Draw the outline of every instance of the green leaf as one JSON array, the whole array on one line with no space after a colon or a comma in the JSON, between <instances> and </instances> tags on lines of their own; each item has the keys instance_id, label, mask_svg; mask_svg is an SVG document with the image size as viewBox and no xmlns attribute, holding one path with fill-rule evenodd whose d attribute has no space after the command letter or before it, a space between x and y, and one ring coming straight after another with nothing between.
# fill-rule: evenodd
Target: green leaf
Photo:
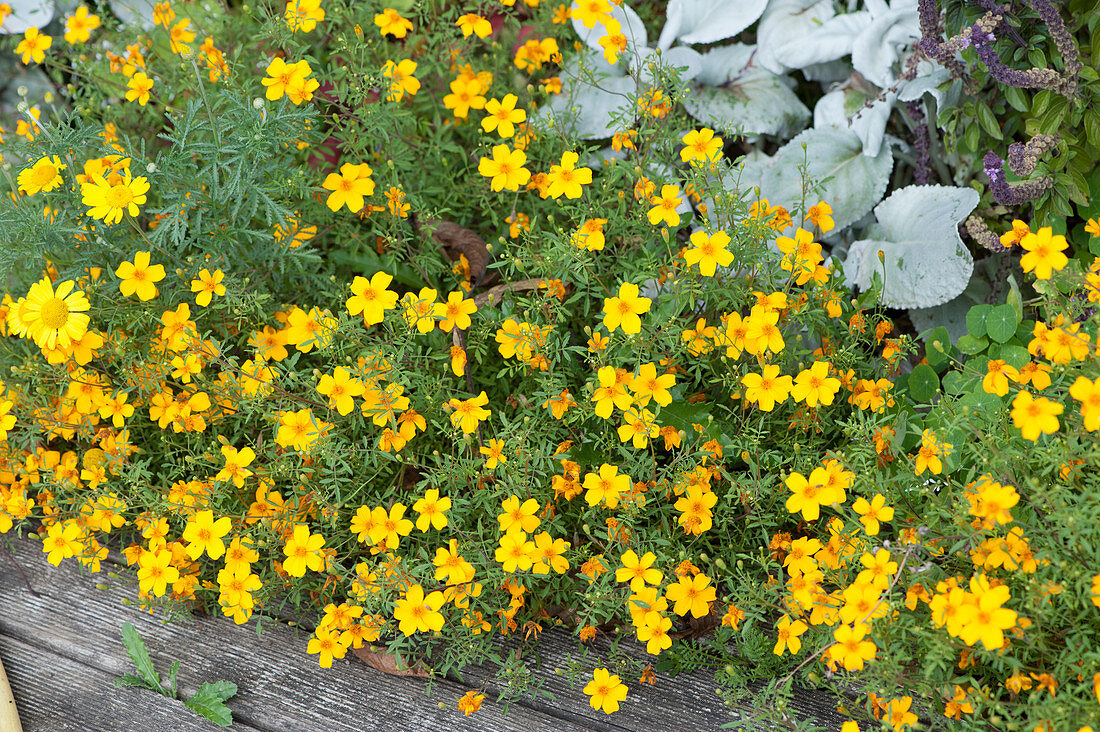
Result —
<instances>
[{"instance_id":1,"label":"green leaf","mask_svg":"<svg viewBox=\"0 0 1100 732\"><path fill-rule=\"evenodd\" d=\"M940 389L940 380L934 369L927 364L918 364L909 375L907 383L909 392L913 399L920 403L931 403Z\"/></svg>"},{"instance_id":2,"label":"green leaf","mask_svg":"<svg viewBox=\"0 0 1100 732\"><path fill-rule=\"evenodd\" d=\"M144 678L133 674L125 674L114 679L114 686L120 688L124 686L128 686L149 689L159 692L159 688L155 686L151 686Z\"/></svg>"},{"instance_id":3,"label":"green leaf","mask_svg":"<svg viewBox=\"0 0 1100 732\"><path fill-rule=\"evenodd\" d=\"M989 344L988 338L982 337L976 337L971 334L967 334L960 337L956 345L962 353L969 355L975 355L980 353L986 349Z\"/></svg>"},{"instance_id":4,"label":"green leaf","mask_svg":"<svg viewBox=\"0 0 1100 732\"><path fill-rule=\"evenodd\" d=\"M993 307L986 316L986 329L990 338L999 343L1005 343L1014 335L1019 322L1017 312L1010 303Z\"/></svg>"},{"instance_id":5,"label":"green leaf","mask_svg":"<svg viewBox=\"0 0 1100 732\"><path fill-rule=\"evenodd\" d=\"M1014 87L1007 87L1002 90L1006 100L1010 106L1020 112L1028 112L1028 98L1021 89Z\"/></svg>"},{"instance_id":6,"label":"green leaf","mask_svg":"<svg viewBox=\"0 0 1100 732\"><path fill-rule=\"evenodd\" d=\"M990 108L985 103L980 101L976 106L977 120L984 130L993 138L999 140L1003 138L999 123Z\"/></svg>"},{"instance_id":7,"label":"green leaf","mask_svg":"<svg viewBox=\"0 0 1100 732\"><path fill-rule=\"evenodd\" d=\"M947 394L956 395L964 394L973 389L978 387L978 378L973 376L966 376L956 371L951 371L944 376L942 381L944 390Z\"/></svg>"},{"instance_id":8,"label":"green leaf","mask_svg":"<svg viewBox=\"0 0 1100 732\"><path fill-rule=\"evenodd\" d=\"M990 359L1000 359L1004 361L1015 368L1020 369L1030 361L1031 357L1026 348L1022 346L1013 344L1005 345L998 345L994 344L989 350L988 355Z\"/></svg>"},{"instance_id":9,"label":"green leaf","mask_svg":"<svg viewBox=\"0 0 1100 732\"><path fill-rule=\"evenodd\" d=\"M185 706L218 725L224 727L232 726L232 711L223 703L237 693L237 686L229 681L206 682L201 686L196 694L184 702Z\"/></svg>"},{"instance_id":10,"label":"green leaf","mask_svg":"<svg viewBox=\"0 0 1100 732\"><path fill-rule=\"evenodd\" d=\"M980 304L972 307L967 314L966 319L967 330L976 338L980 338L986 335L986 324L985 320L988 313L993 307L988 304Z\"/></svg>"},{"instance_id":11,"label":"green leaf","mask_svg":"<svg viewBox=\"0 0 1100 732\"><path fill-rule=\"evenodd\" d=\"M934 329L926 338L926 345L925 349L927 364L933 367L936 367L948 360L952 348L950 336L949 332L942 326Z\"/></svg>"},{"instance_id":12,"label":"green leaf","mask_svg":"<svg viewBox=\"0 0 1100 732\"><path fill-rule=\"evenodd\" d=\"M134 663L139 673L146 683L163 694L168 695L166 690L161 686L159 676L155 670L144 643L134 626L129 622L122 624L121 633L126 651Z\"/></svg>"}]
</instances>

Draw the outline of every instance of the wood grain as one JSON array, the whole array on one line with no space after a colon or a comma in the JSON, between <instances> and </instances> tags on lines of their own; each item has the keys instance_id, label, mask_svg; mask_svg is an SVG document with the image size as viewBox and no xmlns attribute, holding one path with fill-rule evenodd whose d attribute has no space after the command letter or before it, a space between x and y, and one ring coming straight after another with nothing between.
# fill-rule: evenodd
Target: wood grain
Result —
<instances>
[{"instance_id":1,"label":"wood grain","mask_svg":"<svg viewBox=\"0 0 1100 732\"><path fill-rule=\"evenodd\" d=\"M624 678L630 693L618 712L610 716L591 708L582 690L587 680L581 676L575 684L557 670L569 668L581 656L576 641L565 630L551 629L542 633L537 652L523 659L532 679L555 698L526 698L507 707L495 701L504 687L491 667L468 668L460 679L424 679L390 676L350 658L335 661L332 669L323 669L306 653L307 635L273 620L241 627L221 618L198 618L169 623L121 602L135 596L135 587L113 580L114 587L96 591L95 583L109 581L105 575L88 576L70 561L55 569L44 561L39 544L29 540L14 540L11 553L38 595L29 592L18 569L0 557L0 651L9 662L9 673L26 732L42 730L217 729L170 699L138 690L113 688L114 677L134 671L121 643L120 626L131 621L144 639L156 668L164 675L174 660L180 661L180 697L187 698L205 681L228 680L238 685L238 695L228 702L238 730L312 730L524 732L712 731L740 717L716 696L713 672L699 672L659 678L656 687L638 683L638 678ZM835 731L843 721L828 694L801 690L791 706L796 713ZM458 698L471 689L486 690L482 710L468 718L454 708ZM587 675L594 666L606 665L608 641L596 639L581 664ZM620 648L639 658L647 657L641 645L625 642ZM72 727L59 726L54 711L72 721Z\"/></svg>"}]
</instances>

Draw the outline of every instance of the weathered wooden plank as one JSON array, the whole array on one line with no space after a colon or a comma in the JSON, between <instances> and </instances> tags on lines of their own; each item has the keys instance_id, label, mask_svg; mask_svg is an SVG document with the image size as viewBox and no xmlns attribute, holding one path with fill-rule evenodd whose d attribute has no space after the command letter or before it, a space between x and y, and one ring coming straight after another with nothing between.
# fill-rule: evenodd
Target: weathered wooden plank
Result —
<instances>
[{"instance_id":1,"label":"weathered wooden plank","mask_svg":"<svg viewBox=\"0 0 1100 732\"><path fill-rule=\"evenodd\" d=\"M380 729L436 731L459 729L490 732L574 732L595 728L558 719L554 715L513 704L507 714L488 697L479 713L466 719L453 704L469 687L447 679L433 682L431 698L426 697L427 680L388 676L357 661L337 661L331 669L320 669L315 658L305 654L306 639L281 623L265 623L259 638L253 625L242 629L221 618L200 618L187 622L164 624L140 610L122 605L121 600L134 594L129 586L94 591L95 579L81 574L70 561L55 569L44 562L38 545L31 541L16 541L12 552L38 595L28 591L19 572L7 562L0 562L0 634L103 671L109 676L133 671L119 637L121 623L132 622L144 638L157 669L165 672L176 659L182 663L179 678L181 695L190 695L205 681L225 679L238 685L238 695L228 702L235 719L262 730L373 730ZM101 689L105 697L130 692ZM451 708L439 709L440 702Z\"/></svg>"},{"instance_id":2,"label":"weathered wooden plank","mask_svg":"<svg viewBox=\"0 0 1100 732\"><path fill-rule=\"evenodd\" d=\"M167 669L173 660L181 660L180 684L184 693L191 693L204 681L224 679L237 683L240 693L230 703L236 718L263 730L297 729L323 718L330 729L381 728L388 725L420 730L464 729L500 732L549 729L561 732L584 729L605 731L662 729L709 730L738 719L715 694L713 673L702 671L670 678L660 676L655 687L624 678L631 692L618 713L609 716L591 708L583 692L584 678L571 687L568 678L554 671L567 668L579 654L576 641L562 630L549 630L541 636L537 657L529 654L524 663L556 699L526 699L510 706L507 716L493 700L501 686L492 679L494 668L468 669L461 684L453 680L433 681L431 698L426 698L426 680L386 676L354 660L337 661L331 670L321 669L305 651L307 637L280 623L264 622L262 635L257 637L254 624L242 629L221 618L203 618L167 625L119 601L134 594L127 586L95 592L94 581L68 562L56 569L45 563L35 541L18 541L14 553L40 597L31 596L17 571L0 560L0 632L116 675L132 671L119 637L120 624L129 620L143 633L158 669ZM800 690L790 706L803 717L837 729L843 720L830 696L821 692ZM455 700L470 688L483 686L490 691L480 713L467 719L453 708ZM585 670L600 664L606 641L592 643ZM647 656L640 645L627 642L621 647L639 659ZM440 702L452 708L439 710Z\"/></svg>"},{"instance_id":3,"label":"weathered wooden plank","mask_svg":"<svg viewBox=\"0 0 1100 732\"><path fill-rule=\"evenodd\" d=\"M220 728L185 708L181 702L144 690L112 688L113 675L4 635L0 635L0 654L5 662L24 732L114 732L125 729L170 730L182 732L209 732ZM255 732L255 728L238 722L234 727L241 732Z\"/></svg>"}]
</instances>

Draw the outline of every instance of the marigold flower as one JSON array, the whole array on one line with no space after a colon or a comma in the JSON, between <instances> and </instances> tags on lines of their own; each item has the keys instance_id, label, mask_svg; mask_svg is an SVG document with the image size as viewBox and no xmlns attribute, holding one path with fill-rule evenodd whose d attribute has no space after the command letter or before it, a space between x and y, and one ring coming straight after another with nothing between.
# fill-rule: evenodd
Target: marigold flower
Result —
<instances>
[{"instance_id":1,"label":"marigold flower","mask_svg":"<svg viewBox=\"0 0 1100 732\"><path fill-rule=\"evenodd\" d=\"M477 307L473 299L465 297L463 292L450 292L446 301L435 305L434 315L439 320L438 325L443 332L449 332L455 328L462 330L468 329L472 323L470 316L477 311Z\"/></svg>"},{"instance_id":2,"label":"marigold flower","mask_svg":"<svg viewBox=\"0 0 1100 732\"><path fill-rule=\"evenodd\" d=\"M192 560L196 560L205 552L213 561L221 558L225 552L223 537L230 532L233 523L229 517L213 518L213 511L209 510L195 512L188 521L181 538L187 543L186 553Z\"/></svg>"},{"instance_id":3,"label":"marigold flower","mask_svg":"<svg viewBox=\"0 0 1100 732\"><path fill-rule=\"evenodd\" d=\"M827 406L832 404L836 394L840 390L841 382L838 378L828 376L830 363L821 361L815 361L810 368L802 371L795 377L791 390L791 395L794 400L804 402L809 407L815 407L819 404Z\"/></svg>"},{"instance_id":4,"label":"marigold flower","mask_svg":"<svg viewBox=\"0 0 1100 732\"><path fill-rule=\"evenodd\" d=\"M406 95L413 96L419 91L421 83L414 75L418 64L410 59L405 59L396 63L388 59L383 66L381 72L383 76L391 80L391 85L386 100L393 102L400 102Z\"/></svg>"},{"instance_id":5,"label":"marigold flower","mask_svg":"<svg viewBox=\"0 0 1100 732\"><path fill-rule=\"evenodd\" d=\"M487 116L481 120L481 126L485 133L489 133L495 130L500 138L509 138L514 136L516 125L526 120L526 110L515 108L519 98L514 94L508 94L499 100L494 98L485 103L484 110Z\"/></svg>"},{"instance_id":6,"label":"marigold flower","mask_svg":"<svg viewBox=\"0 0 1100 732\"><path fill-rule=\"evenodd\" d=\"M43 63L45 53L52 45L52 37L41 34L36 26L25 29L24 36L15 49L15 53L20 54L22 63L26 65L30 64L32 60L36 63Z\"/></svg>"},{"instance_id":7,"label":"marigold flower","mask_svg":"<svg viewBox=\"0 0 1100 732\"><path fill-rule=\"evenodd\" d=\"M478 15L471 13L466 13L458 18L456 23L462 31L464 37L469 37L472 33L483 39L489 36L492 32L492 27L490 22L486 19Z\"/></svg>"},{"instance_id":8,"label":"marigold flower","mask_svg":"<svg viewBox=\"0 0 1100 732\"><path fill-rule=\"evenodd\" d=\"M387 8L374 17L374 24L379 27L381 36L391 35L397 38L404 38L409 31L413 30L413 23L409 20L403 17L395 9Z\"/></svg>"},{"instance_id":9,"label":"marigold flower","mask_svg":"<svg viewBox=\"0 0 1100 732\"><path fill-rule=\"evenodd\" d=\"M589 506L594 506L602 502L606 503L607 507L613 509L617 507L622 495L630 490L631 480L627 474L619 475L617 466L604 463L599 468L597 473L590 472L585 474L582 487L586 490L585 499Z\"/></svg>"},{"instance_id":10,"label":"marigold flower","mask_svg":"<svg viewBox=\"0 0 1100 732\"><path fill-rule=\"evenodd\" d=\"M351 287L353 296L346 301L346 306L350 315L357 315L362 314L364 323L366 327L383 322L385 311L397 307L397 293L387 289L393 279L392 275L381 271L375 273L370 280L360 276L354 277Z\"/></svg>"},{"instance_id":11,"label":"marigold flower","mask_svg":"<svg viewBox=\"0 0 1100 732\"><path fill-rule=\"evenodd\" d=\"M641 332L641 320L639 316L649 311L651 303L651 299L639 296L640 286L627 282L621 283L616 297L605 298L603 309L604 314L603 325L612 333L621 327L626 334L636 334Z\"/></svg>"},{"instance_id":12,"label":"marigold flower","mask_svg":"<svg viewBox=\"0 0 1100 732\"><path fill-rule=\"evenodd\" d=\"M351 213L358 213L364 206L363 198L374 194L375 184L371 177L373 171L368 164L344 163L341 167L339 173L335 172L329 173L322 184L323 188L332 192L326 200L326 205L334 212L338 211L342 206L346 206Z\"/></svg>"},{"instance_id":13,"label":"marigold flower","mask_svg":"<svg viewBox=\"0 0 1100 732\"><path fill-rule=\"evenodd\" d=\"M699 130L692 130L685 134L682 139L684 146L680 151L681 161L695 165L706 165L716 163L722 156L723 139L715 135L714 131L708 128L703 128Z\"/></svg>"},{"instance_id":14,"label":"marigold flower","mask_svg":"<svg viewBox=\"0 0 1100 732\"><path fill-rule=\"evenodd\" d=\"M727 248L731 241L730 236L721 230L710 235L702 229L693 233L690 238L691 247L685 250L683 255L686 263L690 266L698 266L701 275L708 277L714 276L718 267L726 267L731 264L734 258Z\"/></svg>"},{"instance_id":15,"label":"marigold flower","mask_svg":"<svg viewBox=\"0 0 1100 732\"><path fill-rule=\"evenodd\" d=\"M293 32L299 31L308 33L315 29L317 23L325 19L325 11L320 5L321 0L288 0L284 15L288 28Z\"/></svg>"},{"instance_id":16,"label":"marigold flower","mask_svg":"<svg viewBox=\"0 0 1100 732\"><path fill-rule=\"evenodd\" d=\"M1043 227L1036 233L1027 233L1021 241L1021 246L1026 252L1021 258L1020 263L1024 272L1034 272L1037 279L1050 279L1053 271L1060 270L1068 264L1068 257L1062 252L1069 247L1064 235L1052 235L1052 227Z\"/></svg>"},{"instance_id":17,"label":"marigold flower","mask_svg":"<svg viewBox=\"0 0 1100 732\"><path fill-rule=\"evenodd\" d=\"M579 157L577 152L567 151L562 154L560 165L552 165L547 177L549 182L548 192L551 198L557 199L564 195L567 199L576 199L582 195L582 186L592 182L592 172L590 168L584 167L575 167Z\"/></svg>"},{"instance_id":18,"label":"marigold flower","mask_svg":"<svg viewBox=\"0 0 1100 732\"><path fill-rule=\"evenodd\" d=\"M763 411L772 411L776 405L786 401L793 385L792 378L788 375L780 375L780 366L773 364L763 366L761 374L749 373L742 377L741 381L745 389L744 397L748 402L756 404Z\"/></svg>"},{"instance_id":19,"label":"marigold flower","mask_svg":"<svg viewBox=\"0 0 1100 732\"><path fill-rule=\"evenodd\" d=\"M894 515L894 508L885 505L885 497L880 494L876 494L869 503L866 498L860 497L852 504L853 510L860 516L860 520L869 536L876 536L880 530L880 522L888 522L892 520Z\"/></svg>"},{"instance_id":20,"label":"marigold flower","mask_svg":"<svg viewBox=\"0 0 1100 732\"><path fill-rule=\"evenodd\" d=\"M584 688L584 693L590 696L590 704L594 709L603 710L607 715L619 710L619 704L624 701L628 693L628 687L622 683L618 675L610 674L606 668L598 668L593 671L593 678Z\"/></svg>"},{"instance_id":21,"label":"marigold flower","mask_svg":"<svg viewBox=\"0 0 1100 732\"><path fill-rule=\"evenodd\" d=\"M66 19L64 37L67 42L74 45L86 42L90 39L91 32L100 26L100 18L95 15L89 15L89 8L82 6Z\"/></svg>"},{"instance_id":22,"label":"marigold flower","mask_svg":"<svg viewBox=\"0 0 1100 732\"><path fill-rule=\"evenodd\" d=\"M1044 398L1033 398L1029 392L1021 390L1013 401L1011 414L1014 426L1021 430L1021 434L1025 439L1034 441L1038 439L1040 434L1053 434L1058 431L1060 425L1057 416L1064 411L1063 405Z\"/></svg>"},{"instance_id":23,"label":"marigold flower","mask_svg":"<svg viewBox=\"0 0 1100 732\"><path fill-rule=\"evenodd\" d=\"M292 536L284 545L284 553L283 568L290 577L303 577L306 571L310 570L319 572L323 570L325 561L321 553L325 540L321 534L312 534L306 525L299 524L294 527Z\"/></svg>"},{"instance_id":24,"label":"marigold flower","mask_svg":"<svg viewBox=\"0 0 1100 732\"><path fill-rule=\"evenodd\" d=\"M678 185L662 185L660 196L654 196L650 201L653 207L649 211L647 215L650 223L655 226L663 221L667 226L674 227L680 224L680 216L677 209L683 202Z\"/></svg>"},{"instance_id":25,"label":"marigold flower","mask_svg":"<svg viewBox=\"0 0 1100 732\"><path fill-rule=\"evenodd\" d=\"M506 144L493 146L491 158L485 157L480 158L478 168L480 174L491 179L491 190L496 191L508 190L513 191L518 191L520 185L526 184L531 175L529 170L523 166L527 158L525 153L521 150L511 150Z\"/></svg>"},{"instance_id":26,"label":"marigold flower","mask_svg":"<svg viewBox=\"0 0 1100 732\"><path fill-rule=\"evenodd\" d=\"M694 617L698 618L706 616L710 611L710 604L716 600L716 589L710 585L710 578L700 573L692 577L680 576L675 584L670 584L666 589L665 595L669 601L674 603L673 610L677 615L683 616L689 613Z\"/></svg>"},{"instance_id":27,"label":"marigold flower","mask_svg":"<svg viewBox=\"0 0 1100 732\"><path fill-rule=\"evenodd\" d=\"M153 299L157 294L157 289L155 283L165 279L165 271L162 264L150 265L150 252L139 251L135 253L133 262L127 261L121 262L114 274L122 280L118 285L121 293L125 298L135 294L140 300L145 301Z\"/></svg>"},{"instance_id":28,"label":"marigold flower","mask_svg":"<svg viewBox=\"0 0 1100 732\"><path fill-rule=\"evenodd\" d=\"M167 592L168 585L173 584L179 580L180 576L178 569L171 564L173 556L172 551L165 549L158 550L143 550L138 561L139 592L150 594L155 597L163 597Z\"/></svg>"},{"instance_id":29,"label":"marigold flower","mask_svg":"<svg viewBox=\"0 0 1100 732\"><path fill-rule=\"evenodd\" d=\"M484 389L478 396L465 400L451 399L447 404L454 410L451 414L450 418L453 426L460 429L466 434L476 431L479 423L489 418L491 411L483 407L488 404L488 398Z\"/></svg>"},{"instance_id":30,"label":"marigold flower","mask_svg":"<svg viewBox=\"0 0 1100 732\"><path fill-rule=\"evenodd\" d=\"M201 307L208 307L213 296L221 296L225 294L225 286L221 284L225 273L220 269L216 269L212 274L207 268L203 268L197 277L190 282L191 292L196 293L196 304Z\"/></svg>"},{"instance_id":31,"label":"marigold flower","mask_svg":"<svg viewBox=\"0 0 1100 732\"><path fill-rule=\"evenodd\" d=\"M456 707L458 710L463 712L465 716L469 716L474 713L480 710L482 702L485 698L485 694L480 694L473 690L465 693L457 702Z\"/></svg>"},{"instance_id":32,"label":"marigold flower","mask_svg":"<svg viewBox=\"0 0 1100 732\"><path fill-rule=\"evenodd\" d=\"M1001 236L999 240L1001 245L1005 247L1011 247L1020 243L1026 235L1032 234L1028 224L1020 220L1012 220L1012 229Z\"/></svg>"},{"instance_id":33,"label":"marigold flower","mask_svg":"<svg viewBox=\"0 0 1100 732\"><path fill-rule=\"evenodd\" d=\"M797 654L801 648L801 641L799 637L810 627L800 620L792 620L788 615L784 615L777 624L777 641L773 649L774 655L781 656L785 650L789 650L792 655Z\"/></svg>"}]
</instances>

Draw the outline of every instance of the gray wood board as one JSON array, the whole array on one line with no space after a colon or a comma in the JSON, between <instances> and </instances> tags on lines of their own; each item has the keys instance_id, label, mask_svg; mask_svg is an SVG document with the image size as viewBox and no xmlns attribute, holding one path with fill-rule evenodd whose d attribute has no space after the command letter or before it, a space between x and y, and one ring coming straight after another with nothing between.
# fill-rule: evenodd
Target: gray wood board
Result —
<instances>
[{"instance_id":1,"label":"gray wood board","mask_svg":"<svg viewBox=\"0 0 1100 732\"><path fill-rule=\"evenodd\" d=\"M428 680L387 675L349 657L324 670L306 651L308 635L281 623L265 621L258 636L254 622L240 628L225 618L197 618L168 623L121 601L136 597L135 585L83 573L70 559L55 568L46 563L38 541L23 539L12 542L11 554L39 596L29 592L18 569L0 552L0 645L26 731L59 729L51 705L77 716L73 729L217 729L171 700L140 690L113 688L113 677L135 671L121 643L120 628L125 621L136 625L159 672L166 674L173 661L180 661L180 696L186 699L205 681L229 680L238 685L238 695L228 702L237 728L263 730L468 730L489 732L667 730L715 730L736 718L715 694L714 674L707 672L658 677L657 686L641 685L636 678L623 679L631 691L617 714L607 715L591 708L583 691L584 679L571 686L568 677L554 673L578 656L577 642L561 629L543 632L537 651L524 661L555 699L528 698L507 708L495 701L500 686L489 668L467 668L461 681L446 679ZM838 730L841 721L831 697L821 692L800 690L791 706L801 715ZM458 698L471 688L488 690L481 711L467 718L453 707ZM28 669L22 660L30 647L44 658L59 659L57 676L40 673L41 661ZM601 642L596 640L585 671L600 663ZM150 726L153 714L177 714L179 725L163 716L164 725ZM632 655L645 656L644 648L622 644ZM95 590L102 581L111 586Z\"/></svg>"}]
</instances>

